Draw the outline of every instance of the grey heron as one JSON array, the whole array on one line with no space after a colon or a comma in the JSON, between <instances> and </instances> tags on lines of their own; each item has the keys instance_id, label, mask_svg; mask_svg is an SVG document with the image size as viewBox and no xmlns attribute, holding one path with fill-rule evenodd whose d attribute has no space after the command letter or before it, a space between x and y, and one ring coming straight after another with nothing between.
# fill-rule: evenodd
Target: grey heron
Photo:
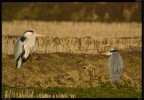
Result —
<instances>
[{"instance_id":1,"label":"grey heron","mask_svg":"<svg viewBox=\"0 0 144 100\"><path fill-rule=\"evenodd\" d=\"M107 52L101 54L109 55L110 56L108 60L108 66L111 79L112 77L112 82L115 83L117 83L120 79L123 69L124 65L123 67L123 60L118 50L116 50L112 48Z\"/></svg>"},{"instance_id":2,"label":"grey heron","mask_svg":"<svg viewBox=\"0 0 144 100\"><path fill-rule=\"evenodd\" d=\"M32 30L28 30L24 32L22 36L18 39L15 45L14 51L16 63L16 68L20 68L23 64L25 62L26 62L29 57L30 54L32 54L34 46L35 46L36 37L39 36L43 36L45 35L37 34L36 33L36 32Z\"/></svg>"}]
</instances>

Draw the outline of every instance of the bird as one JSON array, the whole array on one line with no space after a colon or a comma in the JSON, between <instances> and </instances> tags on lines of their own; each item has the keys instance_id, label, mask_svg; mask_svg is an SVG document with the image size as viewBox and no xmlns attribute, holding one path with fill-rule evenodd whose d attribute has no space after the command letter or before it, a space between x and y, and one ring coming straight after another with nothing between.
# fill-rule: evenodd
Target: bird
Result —
<instances>
[{"instance_id":1,"label":"bird","mask_svg":"<svg viewBox=\"0 0 144 100\"><path fill-rule=\"evenodd\" d=\"M123 60L118 50L117 50L113 48L109 48L111 49L107 52L101 54L108 55L110 56L108 60L108 66L110 77L112 78L112 82L114 83L118 83L118 82L120 79L123 71L124 65L123 64Z\"/></svg>"},{"instance_id":2,"label":"bird","mask_svg":"<svg viewBox=\"0 0 144 100\"><path fill-rule=\"evenodd\" d=\"M15 60L16 62L16 67L17 69L21 67L23 64L23 63L27 61L31 53L32 55L33 51L33 50L35 46L36 38L36 37L40 36L44 37L44 35L38 34L33 30L31 29L27 30L21 35L23 36L20 36L20 37L16 42L14 49Z\"/></svg>"}]
</instances>

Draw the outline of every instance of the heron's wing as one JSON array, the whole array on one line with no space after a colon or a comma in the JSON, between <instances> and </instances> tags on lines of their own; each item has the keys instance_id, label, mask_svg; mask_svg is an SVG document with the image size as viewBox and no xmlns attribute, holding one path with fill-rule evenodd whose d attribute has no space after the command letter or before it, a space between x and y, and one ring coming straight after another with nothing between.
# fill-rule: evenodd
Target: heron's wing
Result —
<instances>
[{"instance_id":1,"label":"heron's wing","mask_svg":"<svg viewBox=\"0 0 144 100\"><path fill-rule=\"evenodd\" d=\"M120 65L122 70L124 68L123 61L122 57L120 56L119 55Z\"/></svg>"},{"instance_id":2,"label":"heron's wing","mask_svg":"<svg viewBox=\"0 0 144 100\"><path fill-rule=\"evenodd\" d=\"M111 72L112 74L112 72L115 73L120 73L122 70L123 66L123 62L122 57L118 54L114 54L116 55L112 55L109 59L109 68Z\"/></svg>"},{"instance_id":3,"label":"heron's wing","mask_svg":"<svg viewBox=\"0 0 144 100\"><path fill-rule=\"evenodd\" d=\"M17 40L14 51L15 56L15 60L17 60L22 54L23 56L24 50L24 43L26 42L26 38L22 36L21 38Z\"/></svg>"},{"instance_id":4,"label":"heron's wing","mask_svg":"<svg viewBox=\"0 0 144 100\"><path fill-rule=\"evenodd\" d=\"M114 73L120 73L122 69L121 66L120 62L121 64L121 62L117 60L117 62L116 60L113 68Z\"/></svg>"},{"instance_id":5,"label":"heron's wing","mask_svg":"<svg viewBox=\"0 0 144 100\"><path fill-rule=\"evenodd\" d=\"M111 76L114 82L115 81L119 80L119 79L122 72L123 64L123 62L121 56L117 53L113 54L112 54L109 59L109 65L108 63L109 69L109 71Z\"/></svg>"}]
</instances>

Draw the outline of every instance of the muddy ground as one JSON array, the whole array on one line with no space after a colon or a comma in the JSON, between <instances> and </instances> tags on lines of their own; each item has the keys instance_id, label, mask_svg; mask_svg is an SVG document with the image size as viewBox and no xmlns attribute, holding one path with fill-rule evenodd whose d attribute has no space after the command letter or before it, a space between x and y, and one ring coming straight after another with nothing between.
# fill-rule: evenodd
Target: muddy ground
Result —
<instances>
[{"instance_id":1,"label":"muddy ground","mask_svg":"<svg viewBox=\"0 0 144 100\"><path fill-rule=\"evenodd\" d=\"M99 54L95 55L83 54L75 54L61 53L57 53L43 54L33 53L25 64L20 69L16 69L15 64L14 55L9 55L3 54L2 57L2 83L11 87L18 87L16 88L23 87L40 88L55 87L59 86L70 87L113 87L113 85L111 82L111 78L110 78L107 64L108 62L108 56L106 56ZM141 84L142 76L142 69L141 52L121 52L121 55L124 61L124 66L125 68L120 81L119 82L120 87L131 87L137 91L141 91L141 87L142 83Z\"/></svg>"}]
</instances>

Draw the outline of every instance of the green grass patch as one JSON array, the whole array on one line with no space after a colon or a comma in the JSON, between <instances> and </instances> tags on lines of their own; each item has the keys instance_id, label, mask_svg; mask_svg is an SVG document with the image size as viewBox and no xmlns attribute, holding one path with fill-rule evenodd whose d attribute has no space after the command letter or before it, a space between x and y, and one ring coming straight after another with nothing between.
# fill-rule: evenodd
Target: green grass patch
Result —
<instances>
[{"instance_id":1,"label":"green grass patch","mask_svg":"<svg viewBox=\"0 0 144 100\"><path fill-rule=\"evenodd\" d=\"M45 89L29 88L24 88L8 87L8 86L3 84L2 87L2 95L4 98L4 91L9 90L11 90L15 92L21 91L25 91L25 90L29 89L33 91L34 91L34 95L42 93L46 93L51 95L54 94L58 94L60 93L65 94L63 93L71 94L75 94L76 96L76 98L139 98L141 97L141 93L139 92L133 91L135 90L129 87L125 88L124 87L116 89L110 87L106 88L102 87L88 88L79 88L63 87L52 87Z\"/></svg>"}]
</instances>

